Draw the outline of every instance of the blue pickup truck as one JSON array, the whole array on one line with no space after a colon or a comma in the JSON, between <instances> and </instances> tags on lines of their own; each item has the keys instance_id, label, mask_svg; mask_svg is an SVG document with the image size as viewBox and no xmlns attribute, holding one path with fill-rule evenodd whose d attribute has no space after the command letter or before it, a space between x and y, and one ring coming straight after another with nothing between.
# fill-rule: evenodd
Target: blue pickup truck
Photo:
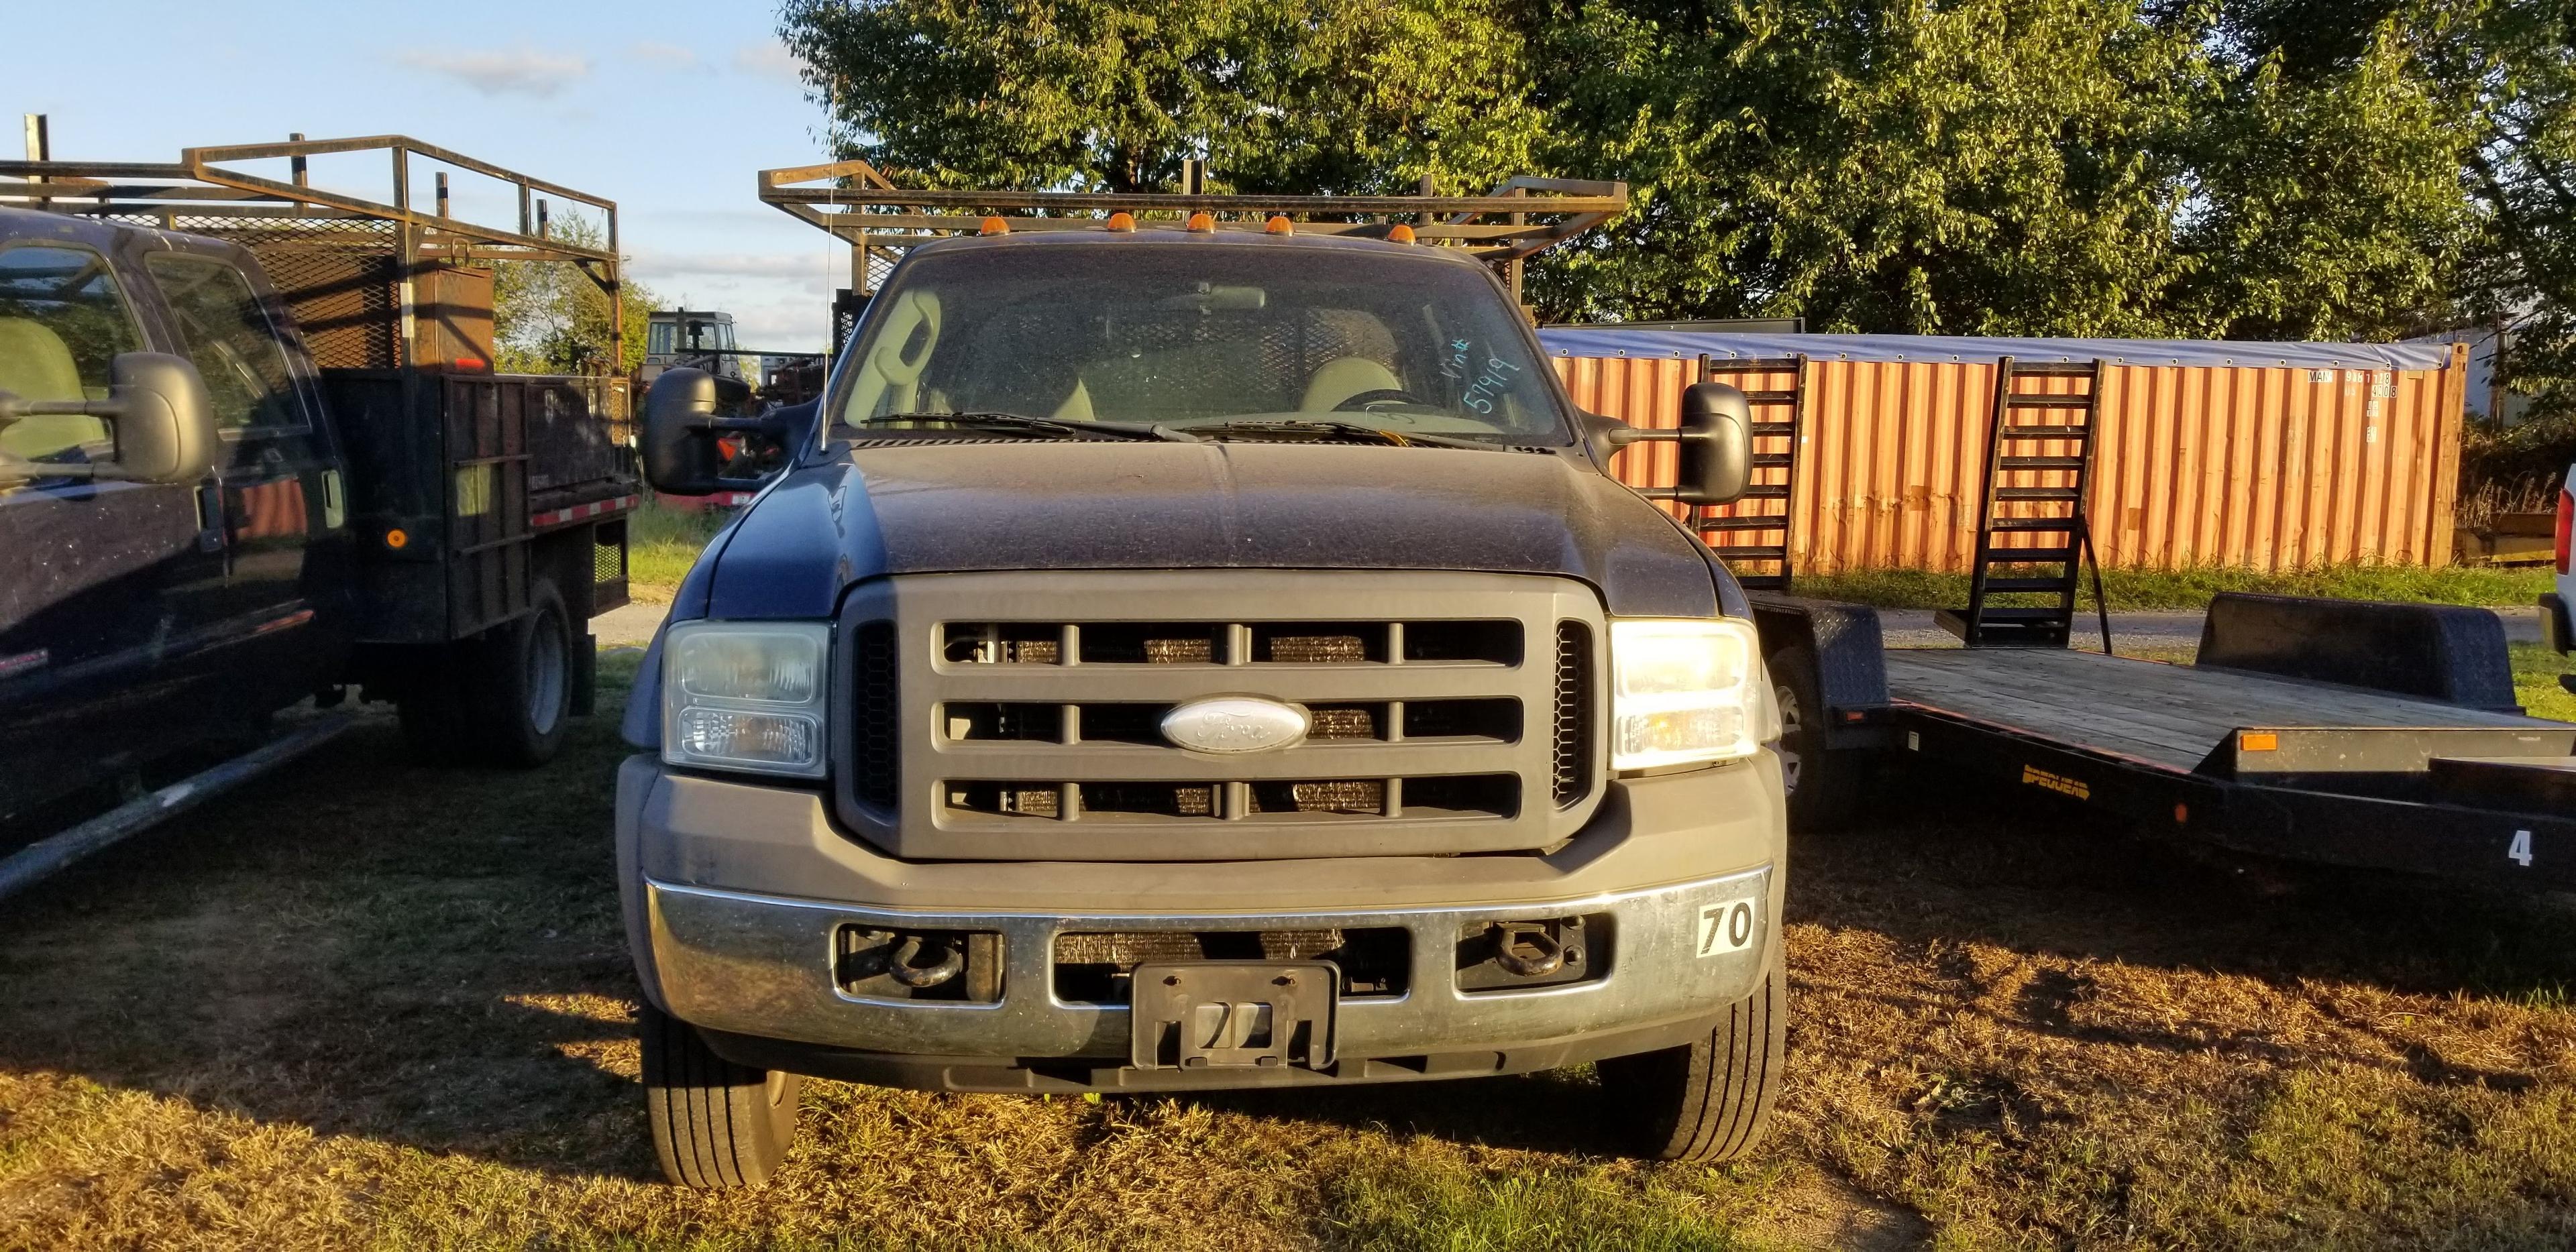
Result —
<instances>
[{"instance_id":1,"label":"blue pickup truck","mask_svg":"<svg viewBox=\"0 0 2576 1252\"><path fill-rule=\"evenodd\" d=\"M310 696L332 705L352 696L395 701L412 746L425 754L530 766L548 759L590 699L588 618L625 600L625 516L639 495L620 379L497 374L492 367L492 270L458 263L477 241L510 257L546 256L563 245L448 222L436 233L405 233L406 210L249 175L229 162L391 146L404 155L437 151L401 138L191 151L171 165L0 162L0 843L106 820L121 834L171 807L146 797L115 807L112 796L247 749L269 762L271 715ZM0 892L64 861L40 844L0 860ZM221 765L171 787L192 799L246 774Z\"/></svg>"}]
</instances>

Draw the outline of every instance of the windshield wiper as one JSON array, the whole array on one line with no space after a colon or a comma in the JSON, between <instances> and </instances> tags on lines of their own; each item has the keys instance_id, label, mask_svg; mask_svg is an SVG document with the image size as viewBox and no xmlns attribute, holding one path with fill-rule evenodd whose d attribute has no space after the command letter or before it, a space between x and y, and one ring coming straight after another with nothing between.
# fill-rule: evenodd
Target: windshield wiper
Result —
<instances>
[{"instance_id":1,"label":"windshield wiper","mask_svg":"<svg viewBox=\"0 0 2576 1252\"><path fill-rule=\"evenodd\" d=\"M910 422L982 428L1083 435L1098 435L1121 439L1180 442L1197 442L1196 438L1161 425L1104 421L1080 422L1001 412L980 411L945 413L922 412L885 414L865 418L853 424L863 427Z\"/></svg>"},{"instance_id":2,"label":"windshield wiper","mask_svg":"<svg viewBox=\"0 0 2576 1252\"><path fill-rule=\"evenodd\" d=\"M1371 439L1393 446L1424 446L1481 450L1491 450L1495 445L1482 441L1429 434L1401 432L1352 422L1333 420L1284 419L1191 425L1187 429L1191 434L1206 437L1318 434Z\"/></svg>"}]
</instances>

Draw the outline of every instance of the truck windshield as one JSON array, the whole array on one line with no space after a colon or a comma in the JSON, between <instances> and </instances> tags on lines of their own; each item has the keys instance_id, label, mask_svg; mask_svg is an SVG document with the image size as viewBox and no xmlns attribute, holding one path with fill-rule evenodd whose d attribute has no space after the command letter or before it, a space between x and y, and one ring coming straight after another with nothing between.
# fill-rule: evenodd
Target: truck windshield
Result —
<instances>
[{"instance_id":1,"label":"truck windshield","mask_svg":"<svg viewBox=\"0 0 2576 1252\"><path fill-rule=\"evenodd\" d=\"M877 299L831 407L846 434L902 413L1008 413L1063 422L1153 423L1179 431L1228 426L1227 437L1296 436L1299 423L1356 425L1408 435L1561 445L1569 441L1556 393L1519 314L1489 277L1469 265L1387 249L1346 249L1261 243L1164 245L1131 236L1097 243L1004 246L919 255Z\"/></svg>"}]
</instances>

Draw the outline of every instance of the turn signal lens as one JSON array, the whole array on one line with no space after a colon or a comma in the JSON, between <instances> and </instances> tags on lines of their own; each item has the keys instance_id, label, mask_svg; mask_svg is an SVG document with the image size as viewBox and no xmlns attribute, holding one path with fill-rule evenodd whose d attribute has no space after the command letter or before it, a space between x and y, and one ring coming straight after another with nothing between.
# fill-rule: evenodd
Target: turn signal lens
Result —
<instances>
[{"instance_id":1,"label":"turn signal lens","mask_svg":"<svg viewBox=\"0 0 2576 1252\"><path fill-rule=\"evenodd\" d=\"M410 541L410 537L406 531L397 527L388 529L384 536L384 542L386 547L391 550L400 550L406 547Z\"/></svg>"},{"instance_id":2,"label":"turn signal lens","mask_svg":"<svg viewBox=\"0 0 2576 1252\"><path fill-rule=\"evenodd\" d=\"M1412 227L1404 223L1396 223L1390 227L1386 237L1388 241L1395 243L1409 244L1416 242L1416 236Z\"/></svg>"},{"instance_id":3,"label":"turn signal lens","mask_svg":"<svg viewBox=\"0 0 2576 1252\"><path fill-rule=\"evenodd\" d=\"M986 215L980 225L979 234L985 236L1007 235L1011 232L1008 221L1000 215Z\"/></svg>"},{"instance_id":4,"label":"turn signal lens","mask_svg":"<svg viewBox=\"0 0 2576 1252\"><path fill-rule=\"evenodd\" d=\"M1187 220L1186 227L1190 232L1211 233L1215 232L1215 221L1210 213L1203 211L1191 213Z\"/></svg>"},{"instance_id":5,"label":"turn signal lens","mask_svg":"<svg viewBox=\"0 0 2576 1252\"><path fill-rule=\"evenodd\" d=\"M1294 223L1284 215L1273 215L1267 221L1264 228L1265 233L1276 235L1289 235L1294 233Z\"/></svg>"}]
</instances>

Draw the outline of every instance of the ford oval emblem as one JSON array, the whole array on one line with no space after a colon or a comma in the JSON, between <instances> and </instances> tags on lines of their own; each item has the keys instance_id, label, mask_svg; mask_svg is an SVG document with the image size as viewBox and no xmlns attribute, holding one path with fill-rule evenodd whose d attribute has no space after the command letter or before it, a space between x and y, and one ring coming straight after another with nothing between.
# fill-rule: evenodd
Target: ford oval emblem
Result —
<instances>
[{"instance_id":1,"label":"ford oval emblem","mask_svg":"<svg viewBox=\"0 0 2576 1252\"><path fill-rule=\"evenodd\" d=\"M1201 752L1223 754L1256 752L1288 746L1301 740L1311 727L1308 713L1300 707L1260 697L1224 696L1196 700L1174 707L1159 725L1165 738L1179 747Z\"/></svg>"}]
</instances>

